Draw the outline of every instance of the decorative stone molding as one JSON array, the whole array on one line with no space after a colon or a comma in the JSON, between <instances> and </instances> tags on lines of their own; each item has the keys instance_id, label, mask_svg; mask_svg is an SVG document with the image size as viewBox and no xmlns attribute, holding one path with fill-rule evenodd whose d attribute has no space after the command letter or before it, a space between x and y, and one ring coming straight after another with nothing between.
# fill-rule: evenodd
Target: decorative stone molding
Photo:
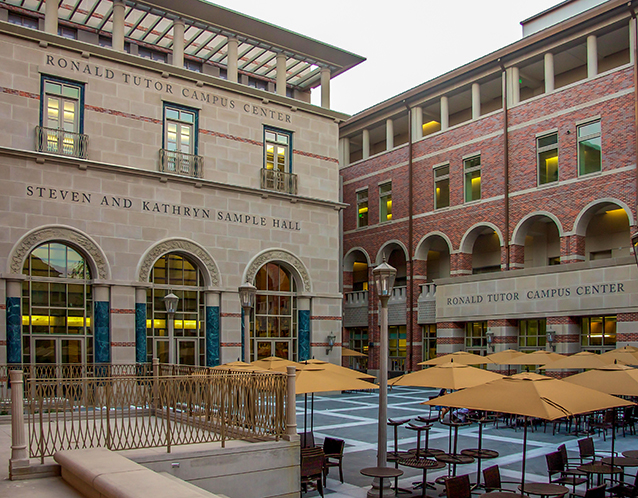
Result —
<instances>
[{"instance_id":1,"label":"decorative stone molding","mask_svg":"<svg viewBox=\"0 0 638 498\"><path fill-rule=\"evenodd\" d=\"M304 293L311 292L311 282L309 274L303 262L293 254L283 250L277 249L264 251L256 257L249 263L244 276L244 281L253 282L257 273L261 267L270 262L281 262L287 264L298 276L303 287L299 292Z\"/></svg>"},{"instance_id":2,"label":"decorative stone molding","mask_svg":"<svg viewBox=\"0 0 638 498\"><path fill-rule=\"evenodd\" d=\"M110 280L110 269L106 256L99 246L87 235L72 227L64 226L50 226L36 229L24 235L18 242L14 248L9 258L9 272L15 274L21 274L25 260L34 249L45 242L57 241L67 243L83 252L87 256L87 261L90 265L93 279Z\"/></svg>"},{"instance_id":3,"label":"decorative stone molding","mask_svg":"<svg viewBox=\"0 0 638 498\"><path fill-rule=\"evenodd\" d=\"M215 262L208 252L202 247L191 241L183 239L169 239L160 242L150 248L143 256L138 271L138 281L143 282L148 282L151 270L156 261L162 256L168 253L177 252L184 253L196 259L203 274L206 281L206 286L212 286L219 287L221 283L220 273Z\"/></svg>"}]
</instances>

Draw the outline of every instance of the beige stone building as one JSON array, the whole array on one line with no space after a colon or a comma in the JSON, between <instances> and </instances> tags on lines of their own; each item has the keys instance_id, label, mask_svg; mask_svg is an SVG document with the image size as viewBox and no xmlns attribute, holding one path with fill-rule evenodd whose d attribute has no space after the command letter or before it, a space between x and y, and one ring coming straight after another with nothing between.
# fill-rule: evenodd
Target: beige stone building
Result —
<instances>
[{"instance_id":1,"label":"beige stone building","mask_svg":"<svg viewBox=\"0 0 638 498\"><path fill-rule=\"evenodd\" d=\"M195 0L179 1L68 0L63 3L9 0L0 2L0 167L2 174L0 205L0 303L0 363L133 363L158 358L163 362L210 366L242 358L242 314L237 289L246 280L258 288L250 319L250 359L276 355L298 360L314 357L339 361L341 334L339 218L338 123L348 117L330 109L330 79L362 61L361 57L220 7ZM179 299L174 315L167 314L163 298L173 292ZM310 104L312 88L321 93L321 106Z\"/></svg>"}]
</instances>

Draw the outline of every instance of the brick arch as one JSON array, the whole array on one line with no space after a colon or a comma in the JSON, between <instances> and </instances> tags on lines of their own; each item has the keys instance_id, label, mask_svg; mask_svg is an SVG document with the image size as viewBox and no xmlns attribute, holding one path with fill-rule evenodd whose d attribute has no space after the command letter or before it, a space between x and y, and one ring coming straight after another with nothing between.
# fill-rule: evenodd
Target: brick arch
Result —
<instances>
[{"instance_id":1,"label":"brick arch","mask_svg":"<svg viewBox=\"0 0 638 498\"><path fill-rule=\"evenodd\" d=\"M473 246L480 233L479 234L481 228L492 228L499 238L500 246L504 247L504 238L499 228L494 224L490 222L478 222L469 229L464 234L459 247L459 252L469 254L471 254L473 250Z\"/></svg>"},{"instance_id":2,"label":"brick arch","mask_svg":"<svg viewBox=\"0 0 638 498\"><path fill-rule=\"evenodd\" d=\"M431 245L432 240L437 237L443 240L447 245L449 253L451 254L453 250L453 246L451 241L448 236L444 233L440 231L433 231L423 236L417 245L417 248L415 252L415 259L422 260L427 260L427 253ZM422 253L425 253L425 257L422 256Z\"/></svg>"},{"instance_id":3,"label":"brick arch","mask_svg":"<svg viewBox=\"0 0 638 498\"><path fill-rule=\"evenodd\" d=\"M584 237L586 234L588 225L591 220L598 210L606 206L615 206L624 210L627 215L630 227L635 225L635 220L632 211L626 203L617 199L611 198L602 198L591 202L584 207L577 216L574 222L571 235L579 235Z\"/></svg>"},{"instance_id":4,"label":"brick arch","mask_svg":"<svg viewBox=\"0 0 638 498\"><path fill-rule=\"evenodd\" d=\"M564 232L562 224L558 218L553 214L546 211L537 211L527 215L520 220L513 231L510 243L523 246L525 245L525 238L530 226L540 219L545 217L550 219L554 222L558 229L559 235L562 239Z\"/></svg>"},{"instance_id":5,"label":"brick arch","mask_svg":"<svg viewBox=\"0 0 638 498\"><path fill-rule=\"evenodd\" d=\"M291 271L292 275L296 282L300 293L312 293L312 284L309 273L305 265L297 256L290 252L283 249L268 249L261 252L250 261L244 272L242 282L247 282L254 283L255 277L261 267L270 262L275 262L282 263Z\"/></svg>"},{"instance_id":6,"label":"brick arch","mask_svg":"<svg viewBox=\"0 0 638 498\"><path fill-rule=\"evenodd\" d=\"M391 251L387 253L387 249L392 246L395 246L399 248L403 251L406 262L408 261L408 251L406 246L401 242L395 239L385 242L380 248L377 253L375 260L375 264L382 264L384 257L388 260Z\"/></svg>"},{"instance_id":7,"label":"brick arch","mask_svg":"<svg viewBox=\"0 0 638 498\"><path fill-rule=\"evenodd\" d=\"M354 247L349 250L344 256L343 261L343 271L350 271L346 269L349 265L350 269L352 266L354 256L356 252L363 254L366 260L368 267L372 266L371 265L371 261L370 257L368 253L364 248L360 247Z\"/></svg>"}]
</instances>

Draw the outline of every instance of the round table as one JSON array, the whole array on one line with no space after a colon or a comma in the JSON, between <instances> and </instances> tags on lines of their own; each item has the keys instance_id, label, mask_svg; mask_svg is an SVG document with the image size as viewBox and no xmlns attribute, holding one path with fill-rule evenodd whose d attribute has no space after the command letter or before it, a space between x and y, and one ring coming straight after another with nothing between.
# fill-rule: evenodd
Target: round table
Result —
<instances>
[{"instance_id":1,"label":"round table","mask_svg":"<svg viewBox=\"0 0 638 498\"><path fill-rule=\"evenodd\" d=\"M484 493L479 496L482 498L524 498L524 495L519 494L512 491L494 491L490 492Z\"/></svg>"},{"instance_id":2,"label":"round table","mask_svg":"<svg viewBox=\"0 0 638 498\"><path fill-rule=\"evenodd\" d=\"M589 489L589 476L592 474L597 474L597 482L600 486L601 475L608 474L613 474L622 473L622 469L618 467L611 467L611 465L600 462L595 462L577 467L577 471L586 472L588 481L587 486Z\"/></svg>"},{"instance_id":3,"label":"round table","mask_svg":"<svg viewBox=\"0 0 638 498\"><path fill-rule=\"evenodd\" d=\"M622 468L621 480L624 481L624 467L638 467L638 458L624 456L622 457L605 457L600 460L605 464L611 466L613 460L613 465Z\"/></svg>"},{"instance_id":4,"label":"round table","mask_svg":"<svg viewBox=\"0 0 638 498\"><path fill-rule=\"evenodd\" d=\"M623 456L631 458L638 458L638 450L628 450L622 452Z\"/></svg>"},{"instance_id":5,"label":"round table","mask_svg":"<svg viewBox=\"0 0 638 498\"><path fill-rule=\"evenodd\" d=\"M569 492L568 488L564 486L556 484L546 483L526 483L524 486L524 493L538 495L542 497L557 496L563 496ZM523 485L519 485L518 487L519 491L523 489Z\"/></svg>"},{"instance_id":6,"label":"round table","mask_svg":"<svg viewBox=\"0 0 638 498\"><path fill-rule=\"evenodd\" d=\"M398 461L399 465L402 465L423 470L422 492L421 496L424 497L426 496L427 481L427 470L433 470L440 469L445 467L444 463L434 460L423 458L411 457L413 458L403 458Z\"/></svg>"},{"instance_id":7,"label":"round table","mask_svg":"<svg viewBox=\"0 0 638 498\"><path fill-rule=\"evenodd\" d=\"M468 464L474 462L474 457L453 453L445 453L443 454L433 456L437 461L448 464L452 465L452 476L456 476L456 465L463 464Z\"/></svg>"},{"instance_id":8,"label":"round table","mask_svg":"<svg viewBox=\"0 0 638 498\"><path fill-rule=\"evenodd\" d=\"M383 496L383 479L388 478L401 477L404 473L402 470L389 467L370 467L359 470L362 475L379 479L379 497L382 498Z\"/></svg>"}]
</instances>

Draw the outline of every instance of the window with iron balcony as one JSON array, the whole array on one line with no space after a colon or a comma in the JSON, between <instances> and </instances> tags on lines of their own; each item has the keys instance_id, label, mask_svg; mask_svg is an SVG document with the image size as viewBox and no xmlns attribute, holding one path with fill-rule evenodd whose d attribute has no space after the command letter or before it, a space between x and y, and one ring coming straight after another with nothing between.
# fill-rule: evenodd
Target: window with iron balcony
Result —
<instances>
[{"instance_id":1,"label":"window with iron balcony","mask_svg":"<svg viewBox=\"0 0 638 498\"><path fill-rule=\"evenodd\" d=\"M160 171L198 178L202 178L203 158L197 154L198 122L198 110L172 104L164 104L164 129L163 146L160 150Z\"/></svg>"},{"instance_id":2,"label":"window with iron balcony","mask_svg":"<svg viewBox=\"0 0 638 498\"><path fill-rule=\"evenodd\" d=\"M285 131L272 128L264 128L264 165L261 171L261 189L291 194L297 194L297 175L292 173L292 133Z\"/></svg>"}]
</instances>

